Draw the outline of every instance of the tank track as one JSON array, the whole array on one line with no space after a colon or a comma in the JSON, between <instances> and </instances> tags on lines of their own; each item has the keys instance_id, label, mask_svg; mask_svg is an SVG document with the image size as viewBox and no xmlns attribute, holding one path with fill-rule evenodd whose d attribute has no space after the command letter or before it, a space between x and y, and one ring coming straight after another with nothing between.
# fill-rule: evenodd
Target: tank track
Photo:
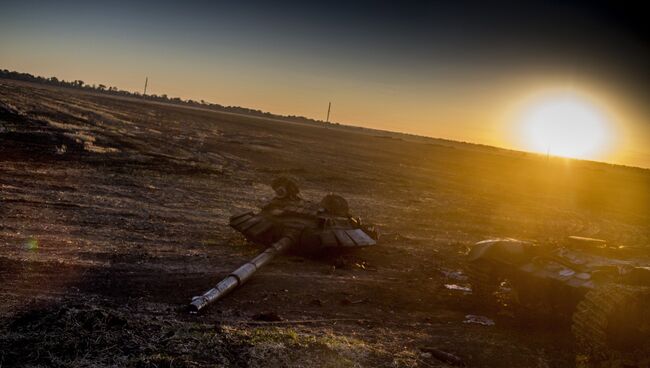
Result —
<instances>
[{"instance_id":1,"label":"tank track","mask_svg":"<svg viewBox=\"0 0 650 368\"><path fill-rule=\"evenodd\" d=\"M574 314L572 330L578 345L579 353L587 358L592 363L610 367L623 366L650 367L650 341L641 341L639 345L624 352L610 345L610 323L614 324L624 318L628 307L637 303L648 306L650 288L619 285L608 285L589 292L578 305Z\"/></svg>"}]
</instances>

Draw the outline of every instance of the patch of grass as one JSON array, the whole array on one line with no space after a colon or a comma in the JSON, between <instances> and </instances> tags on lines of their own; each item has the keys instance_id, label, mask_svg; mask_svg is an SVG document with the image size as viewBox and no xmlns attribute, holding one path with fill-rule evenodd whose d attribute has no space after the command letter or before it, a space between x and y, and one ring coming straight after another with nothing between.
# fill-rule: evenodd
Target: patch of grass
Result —
<instances>
[{"instance_id":1,"label":"patch of grass","mask_svg":"<svg viewBox=\"0 0 650 368\"><path fill-rule=\"evenodd\" d=\"M94 304L64 303L58 306L45 309L35 309L10 320L0 321L0 366L24 365L29 366L73 367L82 366L104 367L119 366L144 368L221 366L236 367L372 367L380 366L401 367L415 366L414 361L407 351L396 355L379 346L374 346L357 338L343 335L326 328L293 327L230 325L217 326L155 317L122 308Z\"/></svg>"},{"instance_id":2,"label":"patch of grass","mask_svg":"<svg viewBox=\"0 0 650 368\"><path fill-rule=\"evenodd\" d=\"M329 367L353 367L364 366L363 362L372 352L365 343L356 339L337 335L331 332L319 333L308 333L291 328L275 327L241 328L232 327L223 327L222 331L233 339L242 341L249 345L247 365L253 367L273 366L294 367L312 366Z\"/></svg>"}]
</instances>

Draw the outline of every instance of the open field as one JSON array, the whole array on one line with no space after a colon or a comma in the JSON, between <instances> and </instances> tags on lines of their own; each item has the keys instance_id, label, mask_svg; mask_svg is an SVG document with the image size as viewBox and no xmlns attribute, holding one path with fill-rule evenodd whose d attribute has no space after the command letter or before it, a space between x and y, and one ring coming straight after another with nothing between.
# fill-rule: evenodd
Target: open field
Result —
<instances>
[{"instance_id":1,"label":"open field","mask_svg":"<svg viewBox=\"0 0 650 368\"><path fill-rule=\"evenodd\" d=\"M444 367L444 363L420 352L421 346L432 346L457 355L471 367L569 367L575 365L573 340L565 323L518 322L507 313L488 314L497 323L493 326L463 323L466 314L486 314L465 293L446 289L444 284L463 284L464 255L470 245L485 238L507 236L542 242L557 242L569 235L599 237L617 245L642 246L650 245L650 170L546 157L485 147L346 127L297 124L124 99L0 80L0 366L217 366ZM260 250L227 226L230 214L255 208L273 195L267 183L280 174L299 178L304 197L316 200L331 191L347 197L353 212L381 229L380 245L341 256L318 259L284 256L262 270L245 286L197 317L186 314L185 305ZM258 323L253 316L272 311L284 319L284 323Z\"/></svg>"}]
</instances>

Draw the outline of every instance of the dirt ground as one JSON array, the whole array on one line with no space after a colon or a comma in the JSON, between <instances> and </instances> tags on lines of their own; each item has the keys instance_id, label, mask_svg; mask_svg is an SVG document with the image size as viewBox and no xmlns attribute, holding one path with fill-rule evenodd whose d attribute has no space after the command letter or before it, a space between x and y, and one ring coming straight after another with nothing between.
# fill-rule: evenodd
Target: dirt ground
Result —
<instances>
[{"instance_id":1,"label":"dirt ground","mask_svg":"<svg viewBox=\"0 0 650 368\"><path fill-rule=\"evenodd\" d=\"M444 288L446 283L466 286L463 257L473 242L492 237L513 237L541 242L560 242L569 234L601 238L618 245L643 246L650 244L650 170L552 158L474 145L341 126L297 124L0 80L0 366L270 367L444 367L449 365L421 349L430 346L455 355L470 367L574 367L574 343L565 321L517 321L510 314L489 312L472 302L469 293ZM278 175L292 175L300 180L303 196L315 200L332 191L347 197L353 212L378 227L382 235L378 246L342 255L320 258L282 257L258 273L248 284L199 315L188 315L186 305L260 250L227 226L230 214L254 209L273 195L267 184ZM464 323L466 314L484 315L496 321L494 326ZM261 312L282 318L276 322L259 321Z\"/></svg>"}]
</instances>

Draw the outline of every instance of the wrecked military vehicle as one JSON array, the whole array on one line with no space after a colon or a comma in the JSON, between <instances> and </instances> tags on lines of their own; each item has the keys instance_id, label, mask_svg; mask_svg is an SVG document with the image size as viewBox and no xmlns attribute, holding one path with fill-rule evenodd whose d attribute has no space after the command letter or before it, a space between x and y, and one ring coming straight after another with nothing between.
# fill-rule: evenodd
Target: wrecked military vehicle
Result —
<instances>
[{"instance_id":1,"label":"wrecked military vehicle","mask_svg":"<svg viewBox=\"0 0 650 368\"><path fill-rule=\"evenodd\" d=\"M282 177L274 180L271 185L275 192L275 196L269 203L262 207L260 213L248 212L230 217L230 226L242 233L249 241L270 246L265 251L233 272L211 289L204 294L193 298L189 308L191 312L196 313L227 294L245 282L260 268L277 256L290 250L302 254L315 253L326 250L363 247L376 245L377 235L376 229L363 225L360 218L350 215L347 201L339 195L328 194L318 203L301 199L298 186L294 180Z\"/></svg>"},{"instance_id":2,"label":"wrecked military vehicle","mask_svg":"<svg viewBox=\"0 0 650 368\"><path fill-rule=\"evenodd\" d=\"M572 323L572 330L581 353L593 361L617 360L634 365L650 364L650 251L646 248L610 247L602 240L570 236L565 245L543 245L512 239L498 239L482 241L474 245L469 254L468 274L474 296L479 302L493 305L505 292L509 303L513 304L517 315L524 313L534 313L557 317L563 316Z\"/></svg>"}]
</instances>

